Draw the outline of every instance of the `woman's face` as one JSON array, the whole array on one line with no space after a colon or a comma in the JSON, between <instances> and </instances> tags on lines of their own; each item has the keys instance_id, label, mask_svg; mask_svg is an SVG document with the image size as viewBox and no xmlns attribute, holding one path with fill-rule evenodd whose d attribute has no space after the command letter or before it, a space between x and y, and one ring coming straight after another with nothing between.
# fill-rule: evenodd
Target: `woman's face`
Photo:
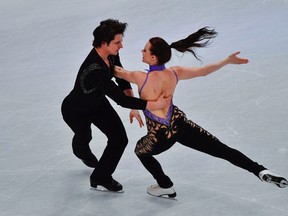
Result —
<instances>
[{"instance_id":1,"label":"woman's face","mask_svg":"<svg viewBox=\"0 0 288 216\"><path fill-rule=\"evenodd\" d=\"M152 59L156 56L152 55L151 54L150 49L151 45L149 41L148 41L142 50L142 62L146 63L150 65L151 65L152 61L151 63Z\"/></svg>"}]
</instances>

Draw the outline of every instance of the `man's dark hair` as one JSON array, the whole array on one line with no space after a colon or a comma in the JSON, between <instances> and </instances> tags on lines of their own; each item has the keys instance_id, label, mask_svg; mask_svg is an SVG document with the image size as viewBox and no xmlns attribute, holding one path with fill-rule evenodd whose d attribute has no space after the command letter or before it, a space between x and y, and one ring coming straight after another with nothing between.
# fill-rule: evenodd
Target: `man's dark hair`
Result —
<instances>
[{"instance_id":1,"label":"man's dark hair","mask_svg":"<svg viewBox=\"0 0 288 216\"><path fill-rule=\"evenodd\" d=\"M106 19L108 20L101 21L100 24L93 32L94 39L92 45L96 48L100 47L103 42L105 42L108 44L113 40L116 34L121 34L123 35L126 28L128 24L119 22L119 20L111 19Z\"/></svg>"}]
</instances>

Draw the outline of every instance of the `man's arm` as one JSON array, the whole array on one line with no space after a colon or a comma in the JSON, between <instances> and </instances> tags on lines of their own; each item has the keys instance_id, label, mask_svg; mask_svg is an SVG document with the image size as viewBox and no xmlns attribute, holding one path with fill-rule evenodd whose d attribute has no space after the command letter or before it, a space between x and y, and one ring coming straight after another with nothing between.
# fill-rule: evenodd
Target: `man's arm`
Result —
<instances>
[{"instance_id":1,"label":"man's arm","mask_svg":"<svg viewBox=\"0 0 288 216\"><path fill-rule=\"evenodd\" d=\"M113 81L109 78L105 70L98 69L96 73L91 73L91 74L96 77L92 78L97 86L102 90L102 92L114 101L119 105L123 107L134 109L138 109L143 110L147 109L152 110L156 110L161 109L168 106L170 102L171 98L171 97L164 98L164 94L161 95L157 100L158 101L146 101L139 98L133 97L128 97L118 85Z\"/></svg>"}]
</instances>

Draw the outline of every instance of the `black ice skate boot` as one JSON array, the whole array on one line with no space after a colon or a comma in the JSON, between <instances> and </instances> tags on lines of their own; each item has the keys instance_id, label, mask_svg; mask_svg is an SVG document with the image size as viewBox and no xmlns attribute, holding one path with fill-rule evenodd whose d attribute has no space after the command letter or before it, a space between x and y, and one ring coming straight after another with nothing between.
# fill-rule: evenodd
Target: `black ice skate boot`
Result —
<instances>
[{"instance_id":1,"label":"black ice skate boot","mask_svg":"<svg viewBox=\"0 0 288 216\"><path fill-rule=\"evenodd\" d=\"M97 188L97 186L101 186L108 190L108 191L119 192L123 190L123 186L120 183L113 179L110 181L106 182L102 182L94 181L91 177L90 179L90 183L91 187L98 190L102 190L103 189Z\"/></svg>"},{"instance_id":2,"label":"black ice skate boot","mask_svg":"<svg viewBox=\"0 0 288 216\"><path fill-rule=\"evenodd\" d=\"M268 170L264 170L260 172L259 175L260 180L270 183L274 184L281 188L284 188L288 186L288 183L286 179L285 178L275 174Z\"/></svg>"}]
</instances>

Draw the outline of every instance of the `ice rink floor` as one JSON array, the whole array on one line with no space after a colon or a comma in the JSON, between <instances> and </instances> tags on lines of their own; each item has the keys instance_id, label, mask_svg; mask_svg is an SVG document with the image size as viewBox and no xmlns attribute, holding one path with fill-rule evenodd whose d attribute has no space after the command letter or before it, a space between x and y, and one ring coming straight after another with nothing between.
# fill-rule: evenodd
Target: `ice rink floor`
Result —
<instances>
[{"instance_id":1,"label":"ice rink floor","mask_svg":"<svg viewBox=\"0 0 288 216\"><path fill-rule=\"evenodd\" d=\"M206 129L226 144L241 151L249 157L278 174L288 177L288 152L287 148L288 132L288 30L287 26L288 14L288 0L225 0L221 1L207 0L200 1L188 0L184 1L146 0L141 1L129 0L108 1L90 0L61 0L57 1L39 0L2 0L0 4L0 97L0 211L3 216L171 216L272 216L288 216L288 188L281 189L260 181L254 175L227 162L184 147L179 144L157 157L162 165L164 170L173 180L177 194L177 201L153 197L146 194L146 187L154 183L154 179L144 168L134 153L136 141L146 133L146 128L140 128L136 122L131 125L128 118L129 110L113 104L126 126L129 143L113 177L124 185L124 193L108 193L91 190L89 186L89 179L92 169L86 167L73 155L71 147L72 132L62 119L60 108L63 99L73 87L78 69L92 47L92 32L102 19L114 18L129 24L123 43L124 47L120 53L123 65L128 69L145 69L146 65L141 62L141 50L148 39L153 36L161 36L170 43L183 38L202 27L207 26L214 27L219 34L210 47L197 51L202 58L202 63L194 59L190 54L182 55L175 52L171 61L166 65L200 66L220 60L235 51L241 50L240 56L249 58L250 62L246 65L230 65L208 76L180 82L174 96L174 103L186 112L188 117ZM99 157L105 147L106 137L93 127L92 151Z\"/></svg>"}]
</instances>

